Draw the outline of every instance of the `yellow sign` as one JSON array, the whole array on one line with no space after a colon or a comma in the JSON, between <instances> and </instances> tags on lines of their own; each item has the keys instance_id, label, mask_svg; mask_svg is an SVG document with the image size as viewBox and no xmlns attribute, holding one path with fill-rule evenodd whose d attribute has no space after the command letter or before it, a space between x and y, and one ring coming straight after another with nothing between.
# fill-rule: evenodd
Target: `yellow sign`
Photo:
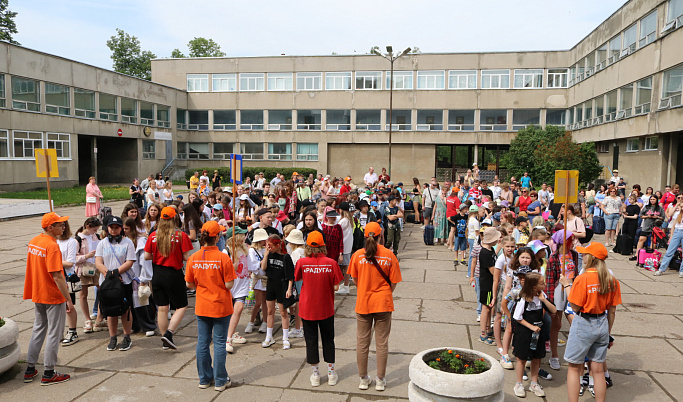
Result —
<instances>
[{"instance_id":1,"label":"yellow sign","mask_svg":"<svg viewBox=\"0 0 683 402\"><path fill-rule=\"evenodd\" d=\"M554 203L578 203L578 184L579 170L555 170L555 188ZM568 194L569 196L567 201L566 199ZM567 186L567 179L569 185Z\"/></svg>"},{"instance_id":2,"label":"yellow sign","mask_svg":"<svg viewBox=\"0 0 683 402\"><path fill-rule=\"evenodd\" d=\"M47 167L49 164L49 177L54 178L59 177L56 149L35 149L36 173L38 178L44 178L48 177Z\"/></svg>"}]
</instances>

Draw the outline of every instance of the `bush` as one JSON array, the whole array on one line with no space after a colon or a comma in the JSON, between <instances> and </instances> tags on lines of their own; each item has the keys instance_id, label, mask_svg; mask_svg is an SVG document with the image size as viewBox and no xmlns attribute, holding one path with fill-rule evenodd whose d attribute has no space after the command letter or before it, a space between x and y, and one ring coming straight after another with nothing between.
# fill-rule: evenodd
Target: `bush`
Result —
<instances>
[{"instance_id":1,"label":"bush","mask_svg":"<svg viewBox=\"0 0 683 402\"><path fill-rule=\"evenodd\" d=\"M285 168L263 167L243 167L243 179L248 176L253 178L258 173L263 172L265 178L269 181L273 179L277 173L283 174L287 178L291 178L292 173L296 172L306 178L309 174L317 175L317 170L309 168ZM186 180L189 180L196 170L201 173L203 170L207 170L207 175L211 178L214 170L218 170L219 174L224 180L228 180L230 176L229 171L230 171L229 167L203 167L201 168L187 169L185 173Z\"/></svg>"}]
</instances>

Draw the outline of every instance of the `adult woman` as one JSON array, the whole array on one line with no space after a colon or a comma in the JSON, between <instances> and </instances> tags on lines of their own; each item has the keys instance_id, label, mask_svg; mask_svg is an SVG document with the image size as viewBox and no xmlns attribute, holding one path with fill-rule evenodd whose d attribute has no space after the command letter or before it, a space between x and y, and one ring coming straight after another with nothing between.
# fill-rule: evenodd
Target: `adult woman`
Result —
<instances>
[{"instance_id":1,"label":"adult woman","mask_svg":"<svg viewBox=\"0 0 683 402\"><path fill-rule=\"evenodd\" d=\"M161 206L157 203L149 204L144 220L143 220L145 231L148 235L152 230L158 221L161 210Z\"/></svg>"},{"instance_id":2,"label":"adult woman","mask_svg":"<svg viewBox=\"0 0 683 402\"><path fill-rule=\"evenodd\" d=\"M94 216L86 219L83 225L77 230L76 239L79 243L79 248L76 257L76 273L80 276L82 289L79 293L79 303L85 318L84 328L84 333L89 333L93 332L93 324L91 320L88 302L88 287L93 286L99 286L99 272L95 268L95 250L100 240L96 234L101 226L100 220ZM95 324L101 324L102 320L100 316L100 320Z\"/></svg>"},{"instance_id":3,"label":"adult woman","mask_svg":"<svg viewBox=\"0 0 683 402\"><path fill-rule=\"evenodd\" d=\"M413 177L414 187L412 191L412 196L411 198L416 216L416 220L421 220L419 213L419 208L422 202L422 192L419 181L417 177Z\"/></svg>"},{"instance_id":4,"label":"adult woman","mask_svg":"<svg viewBox=\"0 0 683 402\"><path fill-rule=\"evenodd\" d=\"M364 390L368 389L372 381L368 374L368 355L374 325L377 365L376 390L383 391L387 385L385 377L388 354L388 342L391 326L391 317L394 310L393 299L393 292L397 283L402 280L398 260L392 251L379 244L379 238L382 232L378 222L369 222L364 229L365 247L355 252L351 259L349 272L357 287L356 305L355 309L357 321L357 362L360 379L359 389Z\"/></svg>"},{"instance_id":5,"label":"adult woman","mask_svg":"<svg viewBox=\"0 0 683 402\"><path fill-rule=\"evenodd\" d=\"M529 189L525 187L522 187L520 194L516 201L516 205L514 206L518 207L520 212L525 211L527 211L528 206L532 203L532 199L529 195Z\"/></svg>"},{"instance_id":6,"label":"adult woman","mask_svg":"<svg viewBox=\"0 0 683 402\"><path fill-rule=\"evenodd\" d=\"M450 193L446 199L447 203L446 213L446 217L448 229L448 234L447 245L449 250L453 251L454 245L454 241L456 234L456 228L454 223L458 214L461 203L458 197L459 187L456 191L455 185L450 191ZM458 181L455 183L458 184Z\"/></svg>"},{"instance_id":7,"label":"adult woman","mask_svg":"<svg viewBox=\"0 0 683 402\"><path fill-rule=\"evenodd\" d=\"M328 177L327 179L327 177L323 179L320 189L321 193L323 197L326 197L330 189L332 188Z\"/></svg>"},{"instance_id":8,"label":"adult woman","mask_svg":"<svg viewBox=\"0 0 683 402\"><path fill-rule=\"evenodd\" d=\"M670 204L667 210L667 217L670 218L669 228L673 227L673 233L671 236L671 240L658 270L654 272L654 276L660 276L666 271L669 266L672 259L679 247L683 247L683 194L677 194L675 201ZM679 268L679 277L683 279L683 266Z\"/></svg>"},{"instance_id":9,"label":"adult woman","mask_svg":"<svg viewBox=\"0 0 683 402\"><path fill-rule=\"evenodd\" d=\"M448 236L448 223L446 218L447 212L447 195L448 187L443 186L437 198L436 196L435 205L432 215L432 221L435 228L435 234L434 236L436 245L441 245L446 243Z\"/></svg>"},{"instance_id":10,"label":"adult woman","mask_svg":"<svg viewBox=\"0 0 683 402\"><path fill-rule=\"evenodd\" d=\"M510 187L509 183L505 182L501 184L501 193L500 197L501 201L507 201L508 205L512 205L514 200L513 199L513 193L510 189Z\"/></svg>"},{"instance_id":11,"label":"adult woman","mask_svg":"<svg viewBox=\"0 0 683 402\"><path fill-rule=\"evenodd\" d=\"M139 179L135 178L132 186L129 188L130 202L134 204L139 208L143 208L144 204L144 195L143 197L144 192L142 188L141 188L139 184Z\"/></svg>"},{"instance_id":12,"label":"adult woman","mask_svg":"<svg viewBox=\"0 0 683 402\"><path fill-rule=\"evenodd\" d=\"M527 206L526 210L528 215L528 219L531 221L536 217L541 215L541 203L538 199L538 193L534 190L529 193L529 197L531 198L531 203ZM520 211L522 211L521 209L520 207Z\"/></svg>"},{"instance_id":13,"label":"adult woman","mask_svg":"<svg viewBox=\"0 0 683 402\"><path fill-rule=\"evenodd\" d=\"M221 178L219 174L218 170L214 170L214 173L211 179L212 190L215 191L216 191L217 188L221 187Z\"/></svg>"},{"instance_id":14,"label":"adult woman","mask_svg":"<svg viewBox=\"0 0 683 402\"><path fill-rule=\"evenodd\" d=\"M100 205L100 201L103 197L103 196L98 186L97 186L95 177L90 177L89 182L86 186L86 203L85 216L90 217L97 216L99 212Z\"/></svg>"},{"instance_id":15,"label":"adult woman","mask_svg":"<svg viewBox=\"0 0 683 402\"><path fill-rule=\"evenodd\" d=\"M220 226L214 221L209 221L201 227L201 237L204 244L200 252L188 258L185 278L186 286L191 289L196 289L196 300L195 311L197 318L197 330L198 334L196 351L197 363L197 369L199 376L199 388L204 389L209 387L211 382L215 382L215 390L220 392L230 386L231 382L225 366L226 355L225 344L230 320L233 313L232 296L230 290L233 286L236 277L231 259L227 254L220 252L216 246L217 236L226 229ZM214 361L212 366L210 348L213 339ZM207 269L207 264L212 269Z\"/></svg>"},{"instance_id":16,"label":"adult woman","mask_svg":"<svg viewBox=\"0 0 683 402\"><path fill-rule=\"evenodd\" d=\"M642 208L639 215L642 219L641 230L636 252L643 247L647 239L652 233L653 228L657 222L661 222L664 218L665 212L659 203L659 199L654 195L650 196L648 204Z\"/></svg>"},{"instance_id":17,"label":"adult woman","mask_svg":"<svg viewBox=\"0 0 683 402\"><path fill-rule=\"evenodd\" d=\"M136 228L136 222L133 217L123 218L123 228L125 236L130 239L135 246L135 260L131 269L135 279L131 282L133 293L133 314L132 331L136 333L141 331L145 332L146 336L153 336L155 332L156 326L155 320L156 310L152 304L151 306L148 299L144 304L140 301L138 289L142 286L149 286L153 273L151 261L144 260L144 248L147 240L146 236L142 236Z\"/></svg>"},{"instance_id":18,"label":"adult woman","mask_svg":"<svg viewBox=\"0 0 683 402\"><path fill-rule=\"evenodd\" d=\"M615 235L617 230L621 209L622 202L620 197L618 196L616 187L609 190L608 194L600 205L600 209L605 213L605 229L606 245L607 247L615 245Z\"/></svg>"},{"instance_id":19,"label":"adult woman","mask_svg":"<svg viewBox=\"0 0 683 402\"><path fill-rule=\"evenodd\" d=\"M144 235L146 233L144 224L139 212L137 205L133 203L128 203L124 208L120 218L124 221L129 217L135 219L135 226L137 229L137 231Z\"/></svg>"},{"instance_id":20,"label":"adult woman","mask_svg":"<svg viewBox=\"0 0 683 402\"><path fill-rule=\"evenodd\" d=\"M174 199L174 195L172 187L172 183L171 181L167 181L166 180L164 190L163 188L164 201L166 205L170 205Z\"/></svg>"},{"instance_id":21,"label":"adult woman","mask_svg":"<svg viewBox=\"0 0 683 402\"><path fill-rule=\"evenodd\" d=\"M156 181L150 181L150 186L147 191L146 198L146 202L149 204L155 204L153 203L159 204L161 201L161 196L159 191L157 187Z\"/></svg>"},{"instance_id":22,"label":"adult woman","mask_svg":"<svg viewBox=\"0 0 683 402\"><path fill-rule=\"evenodd\" d=\"M335 197L340 194L341 181L336 178L334 178L332 182L331 186L327 194L328 197Z\"/></svg>"},{"instance_id":23,"label":"adult woman","mask_svg":"<svg viewBox=\"0 0 683 402\"><path fill-rule=\"evenodd\" d=\"M193 250L190 254L191 255L200 249L199 235L199 231L202 226L202 223L200 217L195 208L192 204L187 204L183 206L183 230L185 234L187 234L192 244Z\"/></svg>"},{"instance_id":24,"label":"adult woman","mask_svg":"<svg viewBox=\"0 0 683 402\"><path fill-rule=\"evenodd\" d=\"M296 219L298 197L296 192L294 188L293 182L289 181L285 183L285 193L287 197L284 209L282 209L292 221Z\"/></svg>"},{"instance_id":25,"label":"adult woman","mask_svg":"<svg viewBox=\"0 0 683 402\"><path fill-rule=\"evenodd\" d=\"M640 199L643 206L649 202L649 198L654 194L654 191L652 187L647 187L645 194L642 195Z\"/></svg>"},{"instance_id":26,"label":"adult woman","mask_svg":"<svg viewBox=\"0 0 683 402\"><path fill-rule=\"evenodd\" d=\"M580 247L576 250L583 255L584 263L586 270L574 280L573 285L569 285L570 289L568 300L575 314L569 332L564 358L569 364L567 375L568 398L570 402L577 402L579 398L580 377L585 360L589 360L590 369L593 377L599 379L604 377L603 363L605 362L607 350L612 344L610 336L615 317L616 306L621 303L621 296L619 283L608 270L604 261L608 255L606 248L601 243L593 242L587 247ZM604 401L606 392L606 381L595 381L594 389L596 401Z\"/></svg>"},{"instance_id":27,"label":"adult woman","mask_svg":"<svg viewBox=\"0 0 683 402\"><path fill-rule=\"evenodd\" d=\"M573 205L577 206L576 213L576 215L582 219L586 219L586 199L585 190L581 189L578 194L577 201L577 203Z\"/></svg>"},{"instance_id":28,"label":"adult woman","mask_svg":"<svg viewBox=\"0 0 683 402\"><path fill-rule=\"evenodd\" d=\"M633 242L635 238L638 225L637 225L641 208L639 204L640 200L633 193L629 198L630 203L622 214L624 220L622 228L625 235L626 233L631 241L628 243L623 245L631 255L633 248ZM634 262L638 257L634 256L629 259Z\"/></svg>"},{"instance_id":29,"label":"adult woman","mask_svg":"<svg viewBox=\"0 0 683 402\"><path fill-rule=\"evenodd\" d=\"M58 236L57 240L62 256L62 265L66 279L76 274L75 266L77 253L79 244L76 239L72 237L69 222L65 221L63 234ZM66 336L61 342L62 346L68 346L78 342L77 327L77 313L75 309L71 309L67 314L68 330ZM68 286L72 303L75 304L75 294L76 286L81 286L72 283Z\"/></svg>"},{"instance_id":30,"label":"adult woman","mask_svg":"<svg viewBox=\"0 0 683 402\"><path fill-rule=\"evenodd\" d=\"M322 235L317 232L307 237L305 249L305 257L297 261L295 271L295 280L304 282L300 296L300 313L303 323L306 346L307 362L312 366L313 372L310 378L312 386L320 386L320 380L318 344L318 332L320 332L323 348L323 357L328 366L328 385L336 385L338 377L334 370L335 358L334 329L334 293L339 287L339 283L342 279L342 272L335 261L325 256L327 252Z\"/></svg>"},{"instance_id":31,"label":"adult woman","mask_svg":"<svg viewBox=\"0 0 683 402\"><path fill-rule=\"evenodd\" d=\"M247 342L245 338L241 336L236 331L249 291L251 277L248 262L249 249L244 241L247 230L237 227L235 231L234 239L235 243L235 254L233 258L236 277L231 291L232 295L233 313L228 328L226 346L226 350L229 354L234 352L234 344L243 344ZM230 245L229 250L232 250Z\"/></svg>"}]
</instances>

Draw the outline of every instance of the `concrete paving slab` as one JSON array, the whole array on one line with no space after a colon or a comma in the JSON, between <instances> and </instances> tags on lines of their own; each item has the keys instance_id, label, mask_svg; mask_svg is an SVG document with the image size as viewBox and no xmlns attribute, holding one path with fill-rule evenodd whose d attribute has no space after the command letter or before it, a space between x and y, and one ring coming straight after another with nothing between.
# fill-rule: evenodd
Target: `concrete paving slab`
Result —
<instances>
[{"instance_id":1,"label":"concrete paving slab","mask_svg":"<svg viewBox=\"0 0 683 402\"><path fill-rule=\"evenodd\" d=\"M43 367L38 364L37 368L41 374L31 383L27 384L23 382L23 375L26 365L19 363L16 367L0 376L0 391L1 399L8 401L12 400L19 401L35 401L46 400L58 402L75 400L80 396L89 394L91 388L113 376L115 373L107 371L85 370L79 368L63 367L59 367L58 372L71 375L70 380L63 384L58 384L48 387L40 386L40 375L42 375Z\"/></svg>"},{"instance_id":2,"label":"concrete paving slab","mask_svg":"<svg viewBox=\"0 0 683 402\"><path fill-rule=\"evenodd\" d=\"M683 375L669 374L652 374L650 377L654 383L658 383L661 389L665 391L672 400L680 400L683 395ZM632 388L629 384L623 384L625 385L622 389L628 390ZM659 400L669 400L663 397ZM642 395L647 396L647 393L643 392ZM615 376L615 380L619 378Z\"/></svg>"},{"instance_id":3,"label":"concrete paving slab","mask_svg":"<svg viewBox=\"0 0 683 402\"><path fill-rule=\"evenodd\" d=\"M422 321L460 324L469 325L479 325L476 322L476 305L472 303L435 300L423 300L421 317Z\"/></svg>"},{"instance_id":4,"label":"concrete paving slab","mask_svg":"<svg viewBox=\"0 0 683 402\"><path fill-rule=\"evenodd\" d=\"M634 294L629 296L627 302L622 299L623 304L619 306L626 308L631 312L636 312L652 314L659 314L668 315L681 309L681 303L683 303L683 298L675 296L645 295L646 294Z\"/></svg>"},{"instance_id":5,"label":"concrete paving slab","mask_svg":"<svg viewBox=\"0 0 683 402\"><path fill-rule=\"evenodd\" d=\"M80 397L78 401L91 401L95 402L108 401L144 401L167 400L179 400L210 401L217 396L217 392L212 387L203 390L198 388L198 380L162 377L142 374L118 373L96 386L86 394Z\"/></svg>"},{"instance_id":6,"label":"concrete paving slab","mask_svg":"<svg viewBox=\"0 0 683 402\"><path fill-rule=\"evenodd\" d=\"M650 282L646 281L624 280L620 280L620 284L624 284L641 294L675 296L681 296L681 291L677 287L670 283L660 280Z\"/></svg>"},{"instance_id":7,"label":"concrete paving slab","mask_svg":"<svg viewBox=\"0 0 683 402\"><path fill-rule=\"evenodd\" d=\"M467 282L466 274L466 270L458 271L454 268L453 270L449 271L440 271L428 270L426 273L424 282L429 283L440 283L447 284L460 285Z\"/></svg>"},{"instance_id":8,"label":"concrete paving slab","mask_svg":"<svg viewBox=\"0 0 683 402\"><path fill-rule=\"evenodd\" d=\"M425 269L417 268L405 268L401 267L402 282L414 282L423 283L425 280Z\"/></svg>"},{"instance_id":9,"label":"concrete paving slab","mask_svg":"<svg viewBox=\"0 0 683 402\"><path fill-rule=\"evenodd\" d=\"M621 317L617 316L614 323L612 331L614 336L624 335L651 337L651 336L672 338L676 338L683 335L683 323L677 319L670 315L655 314L631 312Z\"/></svg>"},{"instance_id":10,"label":"concrete paving slab","mask_svg":"<svg viewBox=\"0 0 683 402\"><path fill-rule=\"evenodd\" d=\"M615 344L608 352L607 358L610 369L647 371L667 373L683 374L683 355L664 339L649 338L617 337ZM647 353L642 353L642 347L647 344Z\"/></svg>"},{"instance_id":11,"label":"concrete paving slab","mask_svg":"<svg viewBox=\"0 0 683 402\"><path fill-rule=\"evenodd\" d=\"M285 390L281 388L242 384L244 383L236 383L233 381L232 387L220 393L217 393L211 389L212 393L217 394L215 401L220 402L249 401L276 402L281 400Z\"/></svg>"},{"instance_id":12,"label":"concrete paving slab","mask_svg":"<svg viewBox=\"0 0 683 402\"><path fill-rule=\"evenodd\" d=\"M407 282L405 283L399 283L394 292L394 296L398 297L413 298L418 298L436 300L454 300L461 297L460 287L457 285L438 283L426 285L412 282Z\"/></svg>"}]
</instances>

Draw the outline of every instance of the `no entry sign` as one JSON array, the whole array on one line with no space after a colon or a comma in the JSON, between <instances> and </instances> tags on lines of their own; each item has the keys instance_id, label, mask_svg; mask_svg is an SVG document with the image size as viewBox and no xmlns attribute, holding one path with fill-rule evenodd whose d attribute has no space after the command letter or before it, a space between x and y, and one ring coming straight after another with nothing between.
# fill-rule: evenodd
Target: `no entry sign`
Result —
<instances>
[{"instance_id":1,"label":"no entry sign","mask_svg":"<svg viewBox=\"0 0 683 402\"><path fill-rule=\"evenodd\" d=\"M122 129L118 129L117 132L117 133L120 138L123 134L123 133Z\"/></svg>"}]
</instances>

